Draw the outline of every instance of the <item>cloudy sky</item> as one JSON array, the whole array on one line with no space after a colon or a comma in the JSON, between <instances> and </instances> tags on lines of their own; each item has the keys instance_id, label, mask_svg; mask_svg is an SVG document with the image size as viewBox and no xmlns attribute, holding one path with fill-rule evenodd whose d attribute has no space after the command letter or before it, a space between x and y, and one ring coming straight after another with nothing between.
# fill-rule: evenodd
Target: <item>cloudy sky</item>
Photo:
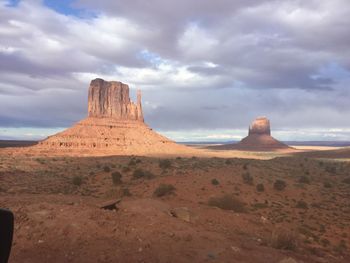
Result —
<instances>
[{"instance_id":1,"label":"cloudy sky","mask_svg":"<svg viewBox=\"0 0 350 263\"><path fill-rule=\"evenodd\" d=\"M38 139L68 127L87 115L87 88L92 78L101 77L107 80L119 80L129 85L134 99L137 87L143 91L143 103L146 122L156 130L178 141L237 140L246 134L249 123L257 116L266 116L271 120L274 137L284 140L350 140L350 5L348 0L176 0L113 0L12 0L0 0L0 139Z\"/></svg>"}]
</instances>

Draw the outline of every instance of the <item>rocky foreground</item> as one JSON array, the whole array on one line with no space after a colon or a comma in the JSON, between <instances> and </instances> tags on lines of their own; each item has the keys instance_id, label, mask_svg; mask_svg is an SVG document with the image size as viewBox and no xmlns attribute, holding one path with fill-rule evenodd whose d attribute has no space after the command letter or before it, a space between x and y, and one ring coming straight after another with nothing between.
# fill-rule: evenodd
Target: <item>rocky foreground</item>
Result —
<instances>
[{"instance_id":1,"label":"rocky foreground","mask_svg":"<svg viewBox=\"0 0 350 263\"><path fill-rule=\"evenodd\" d=\"M0 155L0 206L10 208L15 214L16 220L14 244L10 263L35 262L235 262L278 262L282 263L309 262L349 262L350 228L350 208L349 204L350 182L349 174L350 164L343 162L322 161L298 157L280 158L268 161L212 158L182 158L164 159L140 157L56 157L52 158Z\"/></svg>"}]
</instances>

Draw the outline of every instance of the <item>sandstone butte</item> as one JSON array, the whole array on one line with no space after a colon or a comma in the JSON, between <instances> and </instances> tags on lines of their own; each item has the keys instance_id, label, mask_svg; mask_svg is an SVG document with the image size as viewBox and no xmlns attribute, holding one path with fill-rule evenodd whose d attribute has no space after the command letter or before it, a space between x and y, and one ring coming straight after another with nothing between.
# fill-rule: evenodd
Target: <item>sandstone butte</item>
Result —
<instances>
[{"instance_id":1,"label":"sandstone butte","mask_svg":"<svg viewBox=\"0 0 350 263\"><path fill-rule=\"evenodd\" d=\"M107 81L98 78L91 81L88 96L88 116L71 127L63 131L51 136L32 147L29 147L29 151L38 151L44 154L54 155L58 154L77 155L147 155L187 153L191 154L193 150L183 145L179 145L165 137L157 133L145 124L143 115L141 99L141 92L137 91L137 103L131 102L129 94L129 86L123 83L116 81Z\"/></svg>"},{"instance_id":2,"label":"sandstone butte","mask_svg":"<svg viewBox=\"0 0 350 263\"><path fill-rule=\"evenodd\" d=\"M236 143L216 146L211 147L212 149L225 150L230 150L253 151L279 151L292 150L292 148L285 144L277 140L271 136L270 121L265 117L259 117L253 121L249 128L248 136L242 139L240 142Z\"/></svg>"}]
</instances>

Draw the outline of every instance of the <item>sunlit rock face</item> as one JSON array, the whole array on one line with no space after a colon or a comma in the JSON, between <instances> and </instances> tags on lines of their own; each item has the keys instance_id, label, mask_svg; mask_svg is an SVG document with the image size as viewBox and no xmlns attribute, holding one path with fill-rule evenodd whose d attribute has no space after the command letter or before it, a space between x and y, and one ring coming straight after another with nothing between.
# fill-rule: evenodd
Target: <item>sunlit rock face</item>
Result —
<instances>
[{"instance_id":1,"label":"sunlit rock face","mask_svg":"<svg viewBox=\"0 0 350 263\"><path fill-rule=\"evenodd\" d=\"M107 118L113 118L121 120L133 120L144 121L141 103L141 94L138 90L138 95L137 104L133 103L130 99L129 94L129 86L121 82L113 81L106 81L102 79L92 79L89 89L88 102L88 117Z\"/></svg>"}]
</instances>

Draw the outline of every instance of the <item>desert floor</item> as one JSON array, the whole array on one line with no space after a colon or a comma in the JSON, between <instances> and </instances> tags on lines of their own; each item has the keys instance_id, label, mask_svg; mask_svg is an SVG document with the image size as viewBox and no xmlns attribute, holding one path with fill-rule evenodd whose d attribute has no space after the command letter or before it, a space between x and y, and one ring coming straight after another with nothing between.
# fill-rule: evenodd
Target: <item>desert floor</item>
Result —
<instances>
[{"instance_id":1,"label":"desert floor","mask_svg":"<svg viewBox=\"0 0 350 263\"><path fill-rule=\"evenodd\" d=\"M132 156L90 157L43 157L20 154L10 154L9 150L0 150L0 207L10 208L15 213L15 235L10 263L65 262L260 262L350 262L350 163L343 159L322 159L301 155L288 156L278 153L241 153L237 156L246 158L228 158L232 153L217 157L170 157L165 158ZM102 209L102 205L111 200L119 200L116 210Z\"/></svg>"}]
</instances>

